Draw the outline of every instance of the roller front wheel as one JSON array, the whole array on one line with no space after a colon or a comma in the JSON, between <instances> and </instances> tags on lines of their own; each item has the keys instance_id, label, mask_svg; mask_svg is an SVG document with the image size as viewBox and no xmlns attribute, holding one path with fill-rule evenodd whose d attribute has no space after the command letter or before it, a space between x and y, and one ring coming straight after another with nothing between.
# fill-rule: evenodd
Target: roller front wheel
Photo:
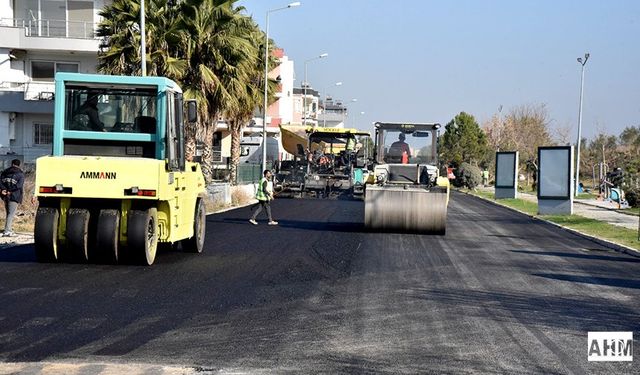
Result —
<instances>
[{"instance_id":1,"label":"roller front wheel","mask_svg":"<svg viewBox=\"0 0 640 375\"><path fill-rule=\"evenodd\" d=\"M195 210L194 225L194 233L192 237L187 239L183 241L183 249L186 251L196 253L200 253L203 251L205 238L206 226L206 217L205 206L202 200L198 199Z\"/></svg>"},{"instance_id":2,"label":"roller front wheel","mask_svg":"<svg viewBox=\"0 0 640 375\"><path fill-rule=\"evenodd\" d=\"M146 210L131 210L129 214L127 234L129 251L136 263L142 265L152 265L155 259L158 243L158 231L157 208L150 208Z\"/></svg>"}]
</instances>

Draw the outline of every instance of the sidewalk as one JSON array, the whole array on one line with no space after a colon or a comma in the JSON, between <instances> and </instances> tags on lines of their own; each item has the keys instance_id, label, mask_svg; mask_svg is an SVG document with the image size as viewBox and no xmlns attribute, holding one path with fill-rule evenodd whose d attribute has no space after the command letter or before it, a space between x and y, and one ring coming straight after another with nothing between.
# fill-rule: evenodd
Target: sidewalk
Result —
<instances>
[{"instance_id":1,"label":"sidewalk","mask_svg":"<svg viewBox=\"0 0 640 375\"><path fill-rule=\"evenodd\" d=\"M634 230L639 229L639 217L634 215L627 214L617 211L617 204L595 200L579 199L575 199L573 210L574 214L581 216ZM533 194L518 192L518 198L537 203L537 196ZM494 193L494 187L478 187L478 189L489 192Z\"/></svg>"}]
</instances>

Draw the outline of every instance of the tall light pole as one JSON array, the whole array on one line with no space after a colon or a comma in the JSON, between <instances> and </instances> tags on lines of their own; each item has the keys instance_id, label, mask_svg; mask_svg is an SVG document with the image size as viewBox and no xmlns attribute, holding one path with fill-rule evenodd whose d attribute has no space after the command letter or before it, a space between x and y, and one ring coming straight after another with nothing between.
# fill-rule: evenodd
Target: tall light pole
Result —
<instances>
[{"instance_id":1,"label":"tall light pole","mask_svg":"<svg viewBox=\"0 0 640 375\"><path fill-rule=\"evenodd\" d=\"M581 138L582 109L583 105L584 74L585 70L585 66L590 55L589 53L585 53L584 58L577 58L577 62L581 64L581 83L580 94L579 115L578 128L577 151L576 166L575 189L575 196L577 197L579 193L579 187L580 160Z\"/></svg>"},{"instance_id":2,"label":"tall light pole","mask_svg":"<svg viewBox=\"0 0 640 375\"><path fill-rule=\"evenodd\" d=\"M141 0L140 19L141 44L141 75L146 77L146 43L145 20L145 1Z\"/></svg>"},{"instance_id":3,"label":"tall light pole","mask_svg":"<svg viewBox=\"0 0 640 375\"><path fill-rule=\"evenodd\" d=\"M265 44L265 61L264 84L264 102L263 113L262 136L262 171L266 170L267 162L267 133L266 126L267 122L268 94L268 88L269 44L269 17L270 13L294 7L300 6L301 2L293 2L284 7L277 8L266 11L266 21Z\"/></svg>"},{"instance_id":4,"label":"tall light pole","mask_svg":"<svg viewBox=\"0 0 640 375\"><path fill-rule=\"evenodd\" d=\"M343 114L343 127L346 127L347 124L346 123L348 115L347 110L346 104L345 103ZM349 101L353 103L359 102L357 98L353 98ZM355 122L355 117L354 120Z\"/></svg>"},{"instance_id":5,"label":"tall light pole","mask_svg":"<svg viewBox=\"0 0 640 375\"><path fill-rule=\"evenodd\" d=\"M326 109L328 94L327 90L325 90L324 110L323 123L323 127L326 127L326 117L327 113ZM334 83L334 86L341 86L343 83L341 81Z\"/></svg>"},{"instance_id":6,"label":"tall light pole","mask_svg":"<svg viewBox=\"0 0 640 375\"><path fill-rule=\"evenodd\" d=\"M353 127L357 129L357 123L358 123L357 119L354 118L354 125ZM365 114L365 112L364 111L360 111L359 113L361 116Z\"/></svg>"},{"instance_id":7,"label":"tall light pole","mask_svg":"<svg viewBox=\"0 0 640 375\"><path fill-rule=\"evenodd\" d=\"M307 111L306 99L307 93L307 88L308 84L307 75L307 66L309 62L323 58L328 56L328 53L322 53L322 54L313 58L304 61L304 74L303 101L303 125L305 125L306 127Z\"/></svg>"}]
</instances>

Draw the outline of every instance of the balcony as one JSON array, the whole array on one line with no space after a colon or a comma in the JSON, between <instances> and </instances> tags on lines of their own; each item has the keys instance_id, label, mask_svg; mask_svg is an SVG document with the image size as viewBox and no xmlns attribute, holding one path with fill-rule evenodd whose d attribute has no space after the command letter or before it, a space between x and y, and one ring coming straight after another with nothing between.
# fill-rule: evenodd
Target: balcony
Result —
<instances>
[{"instance_id":1,"label":"balcony","mask_svg":"<svg viewBox=\"0 0 640 375\"><path fill-rule=\"evenodd\" d=\"M95 36L95 29L97 25L93 22L77 21L54 20L44 19L36 20L14 19L0 18L0 26L18 28L25 30L25 36L30 37L62 38L83 39L93 39Z\"/></svg>"},{"instance_id":2,"label":"balcony","mask_svg":"<svg viewBox=\"0 0 640 375\"><path fill-rule=\"evenodd\" d=\"M22 19L0 18L0 32L5 37L3 41L1 47L10 48L16 48L28 50L66 51L95 52L97 53L99 45L99 39L96 39L95 34L96 24L92 22L43 19L30 20Z\"/></svg>"},{"instance_id":3,"label":"balcony","mask_svg":"<svg viewBox=\"0 0 640 375\"><path fill-rule=\"evenodd\" d=\"M25 101L42 100L48 101L49 100L53 100L55 86L54 82L44 81L14 82L2 81L4 82L0 82L0 91L4 91L23 92Z\"/></svg>"},{"instance_id":4,"label":"balcony","mask_svg":"<svg viewBox=\"0 0 640 375\"><path fill-rule=\"evenodd\" d=\"M0 84L0 111L7 112L20 112L53 114L54 83L42 81L18 82L2 81Z\"/></svg>"}]
</instances>

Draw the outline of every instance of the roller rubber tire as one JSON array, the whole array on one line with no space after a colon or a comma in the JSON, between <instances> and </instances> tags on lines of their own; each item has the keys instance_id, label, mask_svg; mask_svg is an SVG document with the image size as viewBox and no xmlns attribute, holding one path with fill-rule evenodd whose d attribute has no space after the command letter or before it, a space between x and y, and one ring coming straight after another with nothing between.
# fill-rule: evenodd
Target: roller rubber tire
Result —
<instances>
[{"instance_id":1,"label":"roller rubber tire","mask_svg":"<svg viewBox=\"0 0 640 375\"><path fill-rule=\"evenodd\" d=\"M57 208L39 207L36 214L34 233L34 243L36 258L38 262L48 263L57 261L59 257L58 250L57 236L59 219L59 212Z\"/></svg>"},{"instance_id":2,"label":"roller rubber tire","mask_svg":"<svg viewBox=\"0 0 640 375\"><path fill-rule=\"evenodd\" d=\"M127 228L128 246L129 253L136 264L149 266L154 263L158 245L158 233L157 208L150 208L146 210L131 210L129 213Z\"/></svg>"},{"instance_id":3,"label":"roller rubber tire","mask_svg":"<svg viewBox=\"0 0 640 375\"><path fill-rule=\"evenodd\" d=\"M183 241L182 247L184 251L195 253L200 253L203 251L205 238L206 228L206 213L203 201L200 199L198 199L195 210L194 223L194 235L190 238Z\"/></svg>"},{"instance_id":4,"label":"roller rubber tire","mask_svg":"<svg viewBox=\"0 0 640 375\"><path fill-rule=\"evenodd\" d=\"M66 230L67 248L72 261L81 262L87 262L89 258L88 246L89 242L89 224L90 214L87 209L75 208L71 208L67 213Z\"/></svg>"},{"instance_id":5,"label":"roller rubber tire","mask_svg":"<svg viewBox=\"0 0 640 375\"><path fill-rule=\"evenodd\" d=\"M103 261L109 263L117 263L119 256L120 211L113 209L104 209L100 211L97 222L96 241L96 245L95 249L97 253L98 258Z\"/></svg>"}]
</instances>

